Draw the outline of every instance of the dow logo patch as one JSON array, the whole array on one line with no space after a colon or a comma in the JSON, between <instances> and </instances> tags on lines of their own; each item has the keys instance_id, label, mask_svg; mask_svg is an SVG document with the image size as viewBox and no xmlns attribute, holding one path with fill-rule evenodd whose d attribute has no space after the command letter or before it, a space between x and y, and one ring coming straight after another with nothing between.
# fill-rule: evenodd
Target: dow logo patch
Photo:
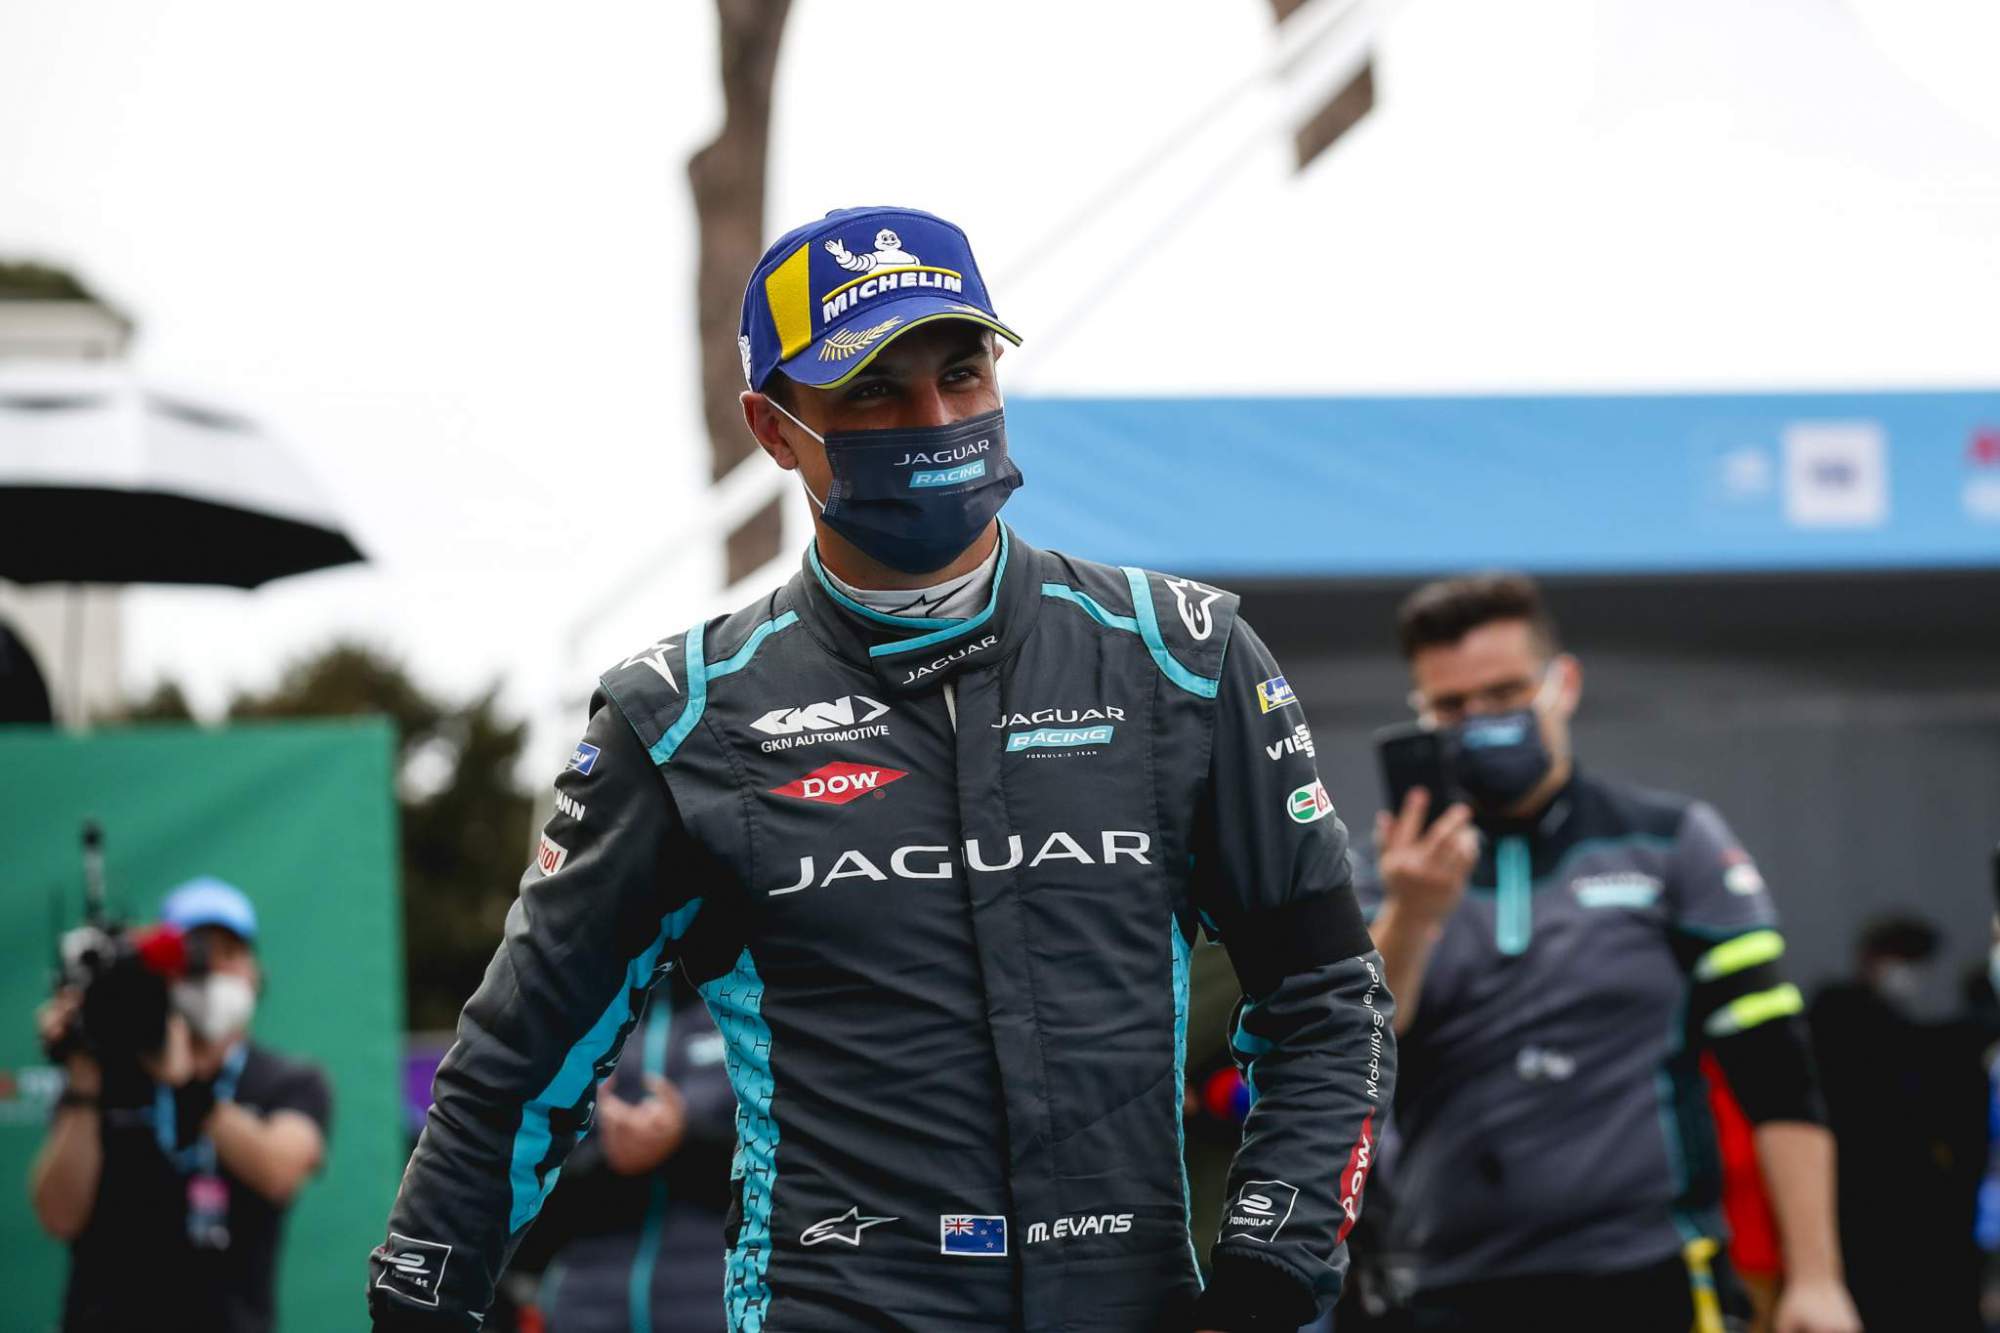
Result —
<instances>
[{"instance_id":1,"label":"dow logo patch","mask_svg":"<svg viewBox=\"0 0 2000 1333\"><path fill-rule=\"evenodd\" d=\"M1297 1188L1278 1180L1253 1180L1246 1182L1228 1205L1219 1239L1242 1237L1268 1243L1279 1234L1291 1215L1299 1193Z\"/></svg>"},{"instance_id":2,"label":"dow logo patch","mask_svg":"<svg viewBox=\"0 0 2000 1333\"><path fill-rule=\"evenodd\" d=\"M907 775L904 771L872 765L833 761L789 783L770 789L773 794L833 805L842 805L874 792Z\"/></svg>"}]
</instances>

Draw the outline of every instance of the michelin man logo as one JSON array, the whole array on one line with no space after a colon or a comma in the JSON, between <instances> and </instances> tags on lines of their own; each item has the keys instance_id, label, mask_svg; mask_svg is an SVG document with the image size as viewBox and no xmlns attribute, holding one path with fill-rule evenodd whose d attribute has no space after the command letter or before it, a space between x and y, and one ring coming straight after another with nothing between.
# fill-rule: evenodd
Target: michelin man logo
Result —
<instances>
[{"instance_id":1,"label":"michelin man logo","mask_svg":"<svg viewBox=\"0 0 2000 1333\"><path fill-rule=\"evenodd\" d=\"M857 273L866 273L881 268L917 266L921 263L918 257L903 250L901 239L893 229L883 228L876 233L874 252L856 255L850 252L839 239L825 241L825 249L845 271Z\"/></svg>"},{"instance_id":2,"label":"michelin man logo","mask_svg":"<svg viewBox=\"0 0 2000 1333\"><path fill-rule=\"evenodd\" d=\"M744 376L747 386L752 382L752 351L751 342L748 336L740 335L738 341Z\"/></svg>"}]
</instances>

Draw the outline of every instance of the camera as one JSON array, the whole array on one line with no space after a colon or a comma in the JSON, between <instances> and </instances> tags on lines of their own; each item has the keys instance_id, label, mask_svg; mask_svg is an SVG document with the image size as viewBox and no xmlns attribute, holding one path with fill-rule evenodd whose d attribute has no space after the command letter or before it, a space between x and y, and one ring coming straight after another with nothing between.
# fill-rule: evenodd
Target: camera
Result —
<instances>
[{"instance_id":1,"label":"camera","mask_svg":"<svg viewBox=\"0 0 2000 1333\"><path fill-rule=\"evenodd\" d=\"M114 917L106 905L102 872L102 832L94 820L83 827L85 895L84 922L61 934L57 948L57 987L81 995L73 1021L46 1046L50 1063L60 1064L79 1050L94 1056L109 1076L138 1070L142 1057L156 1055L164 1046L175 984L201 978L209 968L199 941L173 927L162 925L133 929Z\"/></svg>"}]
</instances>

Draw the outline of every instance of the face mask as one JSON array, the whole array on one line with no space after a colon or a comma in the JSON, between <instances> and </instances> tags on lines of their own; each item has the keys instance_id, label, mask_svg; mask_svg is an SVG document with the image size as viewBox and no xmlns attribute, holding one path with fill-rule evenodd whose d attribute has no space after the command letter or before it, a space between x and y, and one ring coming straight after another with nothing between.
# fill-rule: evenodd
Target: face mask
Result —
<instances>
[{"instance_id":1,"label":"face mask","mask_svg":"<svg viewBox=\"0 0 2000 1333\"><path fill-rule=\"evenodd\" d=\"M835 432L822 437L774 401L772 406L825 446L833 482L825 502L805 489L829 527L876 561L907 574L925 574L944 568L976 540L1024 478L1008 457L1003 410L995 410L943 426Z\"/></svg>"},{"instance_id":2,"label":"face mask","mask_svg":"<svg viewBox=\"0 0 2000 1333\"><path fill-rule=\"evenodd\" d=\"M1538 721L1538 708L1549 676L1531 706L1506 713L1469 717L1450 728L1454 749L1454 770L1459 784L1476 807L1491 811L1508 810L1530 794L1552 769L1554 760L1544 741Z\"/></svg>"},{"instance_id":3,"label":"face mask","mask_svg":"<svg viewBox=\"0 0 2000 1333\"><path fill-rule=\"evenodd\" d=\"M177 983L173 990L174 1004L198 1037L211 1045L247 1031L256 1003L255 990L245 977L231 973L212 973L201 980Z\"/></svg>"}]
</instances>

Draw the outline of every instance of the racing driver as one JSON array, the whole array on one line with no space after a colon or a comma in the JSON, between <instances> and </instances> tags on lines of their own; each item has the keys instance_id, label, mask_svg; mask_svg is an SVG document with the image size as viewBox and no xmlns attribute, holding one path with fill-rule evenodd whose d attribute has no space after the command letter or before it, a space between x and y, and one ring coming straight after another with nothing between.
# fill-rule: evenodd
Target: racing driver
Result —
<instances>
[{"instance_id":1,"label":"racing driver","mask_svg":"<svg viewBox=\"0 0 2000 1333\"><path fill-rule=\"evenodd\" d=\"M995 369L1000 323L961 229L920 210L872 207L833 212L778 239L749 278L741 322L745 423L778 466L799 475L817 532L792 580L740 611L663 637L605 673L493 963L464 1011L368 1282L376 1328L477 1328L503 1267L592 1118L593 1099L659 970L681 967L716 1018L738 1104L733 1196L716 1290L732 1330L1294 1330L1332 1304L1393 1082L1392 1004L1351 888L1346 835L1315 772L1293 690L1228 593L1190 580L1038 551L996 517L1023 477L1011 460ZM1204 1291L1193 1248L1181 1137L1189 957L1200 930L1226 945L1244 989L1229 1039L1253 1094Z\"/></svg>"}]
</instances>

